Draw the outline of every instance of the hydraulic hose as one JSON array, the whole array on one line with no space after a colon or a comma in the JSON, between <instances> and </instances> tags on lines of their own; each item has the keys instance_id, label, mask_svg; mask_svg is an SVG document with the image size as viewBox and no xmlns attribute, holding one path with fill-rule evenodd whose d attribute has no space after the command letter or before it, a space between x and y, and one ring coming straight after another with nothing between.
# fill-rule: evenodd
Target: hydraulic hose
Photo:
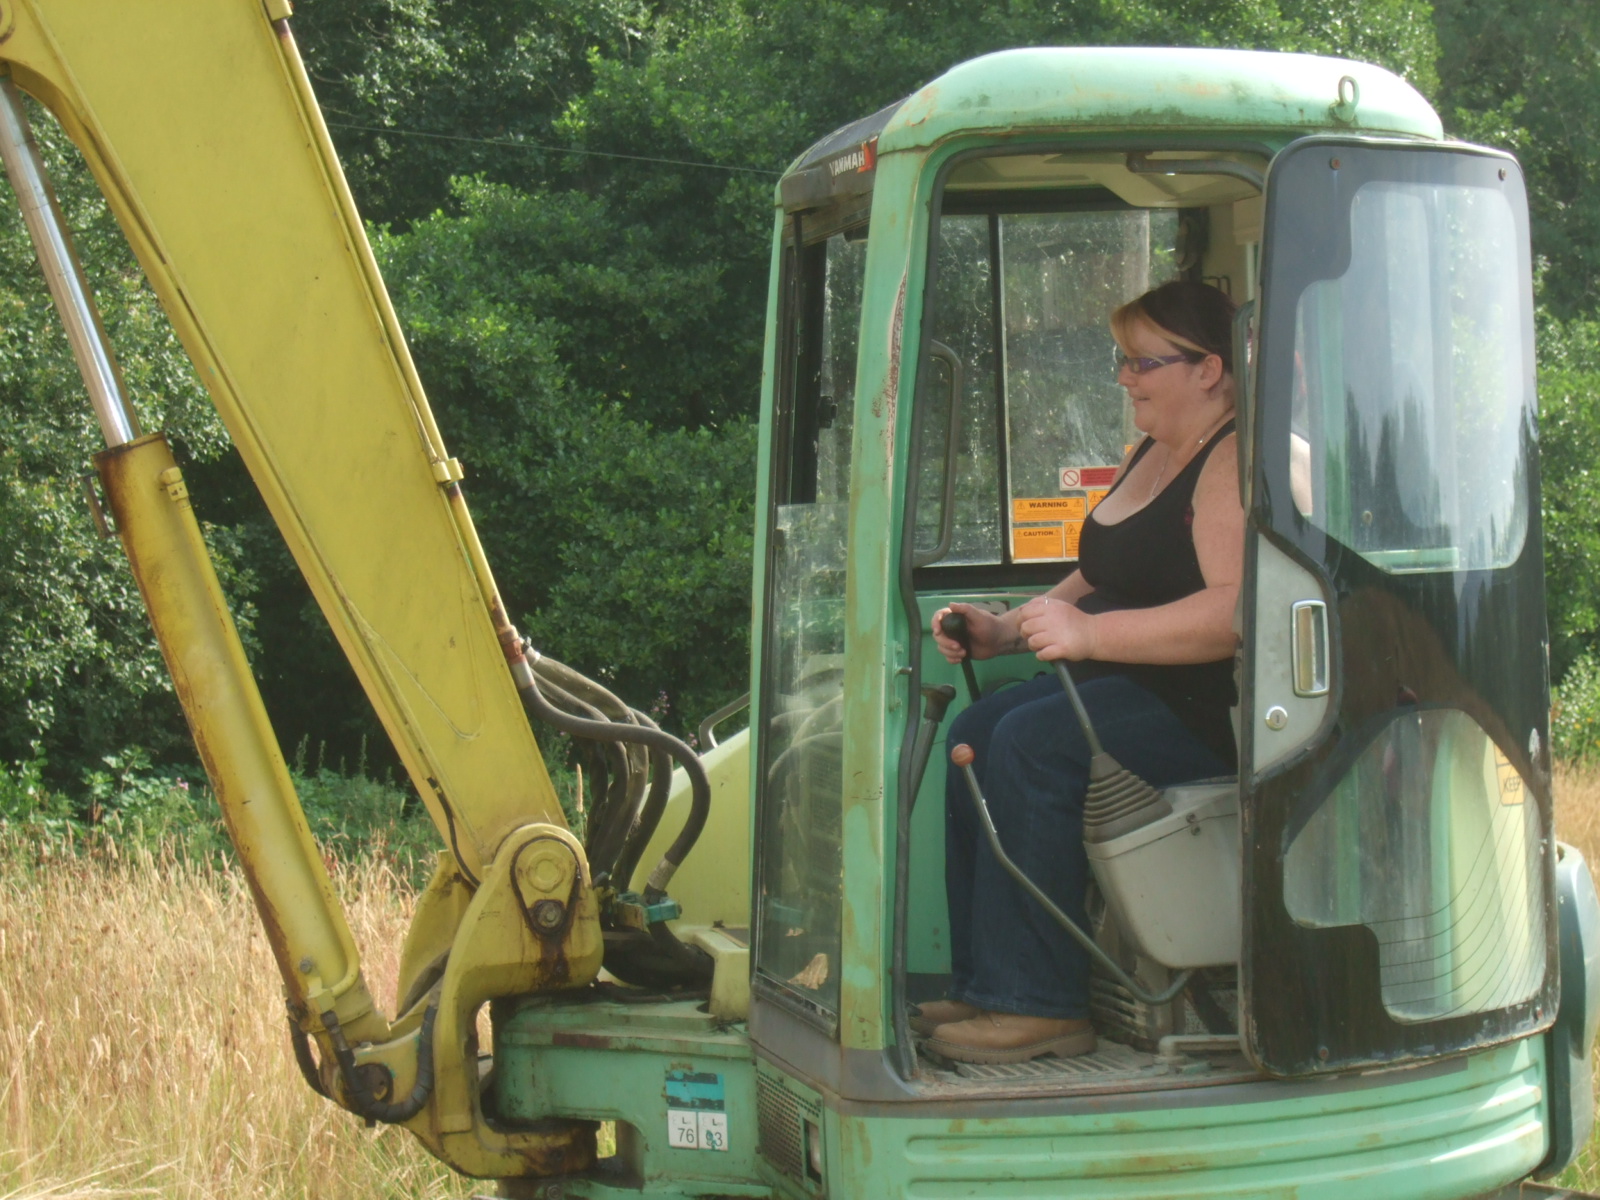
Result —
<instances>
[{"instance_id":1,"label":"hydraulic hose","mask_svg":"<svg viewBox=\"0 0 1600 1200\"><path fill-rule=\"evenodd\" d=\"M524 704L531 716L571 735L599 741L621 742L664 751L685 769L691 788L691 808L683 827L647 880L644 895L647 901L659 900L665 893L667 885L703 831L710 811L710 784L704 768L695 752L683 741L661 730L631 723L593 720L570 715L556 708L544 697L528 657L537 651L525 651L521 661L513 665L513 674Z\"/></svg>"},{"instance_id":2,"label":"hydraulic hose","mask_svg":"<svg viewBox=\"0 0 1600 1200\"><path fill-rule=\"evenodd\" d=\"M586 823L585 848L591 868L597 878L612 876L614 863L625 845L627 833L635 819L643 787L634 787L637 774L634 749L614 741L597 742L591 739L579 739L588 762L595 799ZM586 716L609 727L611 720L602 710L546 680L540 691L549 703L573 716Z\"/></svg>"},{"instance_id":3,"label":"hydraulic hose","mask_svg":"<svg viewBox=\"0 0 1600 1200\"><path fill-rule=\"evenodd\" d=\"M354 1055L335 1013L330 1010L321 1014L321 1020L333 1045L336 1064L353 1112L366 1119L391 1124L402 1124L420 1113L432 1092L435 1080L433 1045L433 1031L438 1002L437 998L425 1011L417 1038L417 1077L412 1092L402 1101L382 1101L375 1097L364 1073L358 1070Z\"/></svg>"},{"instance_id":4,"label":"hydraulic hose","mask_svg":"<svg viewBox=\"0 0 1600 1200\"><path fill-rule=\"evenodd\" d=\"M597 875L603 873L625 888L659 820L659 810L651 820L650 807L665 808L666 794L657 791L670 787L670 758L664 750L611 742L590 743L592 757L606 760L612 787L590 817L586 838L588 854ZM599 684L555 660L541 657L532 666L545 698L571 715L657 727L648 716L629 706ZM637 841L643 825L650 827L642 842ZM664 770L668 780L658 783Z\"/></svg>"},{"instance_id":5,"label":"hydraulic hose","mask_svg":"<svg viewBox=\"0 0 1600 1200\"><path fill-rule=\"evenodd\" d=\"M628 834L625 844L613 870L613 876L620 887L628 886L649 843L658 828L670 797L672 777L671 757L662 750L650 749L651 768L649 789L645 802Z\"/></svg>"}]
</instances>

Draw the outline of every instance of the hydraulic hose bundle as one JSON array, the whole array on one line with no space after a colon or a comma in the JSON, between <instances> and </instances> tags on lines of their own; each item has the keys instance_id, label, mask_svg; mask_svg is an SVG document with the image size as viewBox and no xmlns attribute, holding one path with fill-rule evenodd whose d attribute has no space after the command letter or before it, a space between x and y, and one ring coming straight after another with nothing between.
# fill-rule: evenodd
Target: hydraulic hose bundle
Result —
<instances>
[{"instance_id":1,"label":"hydraulic hose bundle","mask_svg":"<svg viewBox=\"0 0 1600 1200\"><path fill-rule=\"evenodd\" d=\"M586 850L596 884L625 892L644 852L657 829L669 798L673 762L683 767L691 788L691 810L683 827L649 875L641 899L643 912L659 911L666 900L666 886L703 831L710 809L710 782L697 755L686 743L660 729L648 716L628 706L606 689L561 663L528 648L512 670L529 715L587 744L596 800L586 830ZM606 932L606 966L621 980L651 987L702 986L710 980L712 961L704 952L679 942L662 917L645 921L642 928L629 928L612 919Z\"/></svg>"}]
</instances>

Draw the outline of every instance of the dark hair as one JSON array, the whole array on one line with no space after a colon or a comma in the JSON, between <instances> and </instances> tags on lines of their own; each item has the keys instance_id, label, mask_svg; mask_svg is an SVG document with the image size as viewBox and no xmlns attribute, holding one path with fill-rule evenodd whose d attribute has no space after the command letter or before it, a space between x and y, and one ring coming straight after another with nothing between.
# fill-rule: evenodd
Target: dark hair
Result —
<instances>
[{"instance_id":1,"label":"dark hair","mask_svg":"<svg viewBox=\"0 0 1600 1200\"><path fill-rule=\"evenodd\" d=\"M1117 308L1111 315L1111 327L1120 344L1126 342L1126 332L1134 321L1143 320L1160 331L1180 349L1199 359L1212 354L1219 356L1225 371L1231 374L1233 369L1233 321L1236 305L1228 295L1212 285L1189 280L1175 280L1166 283Z\"/></svg>"}]
</instances>

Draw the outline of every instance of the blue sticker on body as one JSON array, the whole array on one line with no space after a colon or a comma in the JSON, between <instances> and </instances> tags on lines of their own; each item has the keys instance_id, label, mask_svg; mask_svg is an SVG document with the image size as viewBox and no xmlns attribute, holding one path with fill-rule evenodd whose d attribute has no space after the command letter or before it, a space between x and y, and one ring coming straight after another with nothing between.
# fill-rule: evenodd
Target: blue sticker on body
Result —
<instances>
[{"instance_id":1,"label":"blue sticker on body","mask_svg":"<svg viewBox=\"0 0 1600 1200\"><path fill-rule=\"evenodd\" d=\"M725 1111L725 1091L722 1074L669 1069L665 1078L665 1088L667 1103L670 1108L706 1111Z\"/></svg>"}]
</instances>

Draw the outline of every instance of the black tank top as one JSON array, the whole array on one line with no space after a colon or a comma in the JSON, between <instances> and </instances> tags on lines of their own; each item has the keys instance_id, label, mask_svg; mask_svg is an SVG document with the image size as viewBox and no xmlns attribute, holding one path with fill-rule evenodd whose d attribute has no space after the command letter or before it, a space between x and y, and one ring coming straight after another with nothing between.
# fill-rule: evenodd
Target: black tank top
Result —
<instances>
[{"instance_id":1,"label":"black tank top","mask_svg":"<svg viewBox=\"0 0 1600 1200\"><path fill-rule=\"evenodd\" d=\"M1232 419L1222 426L1183 470L1143 508L1112 525L1102 525L1089 516L1081 532L1079 570L1094 590L1078 602L1082 611L1094 613L1161 606L1205 589L1193 541L1193 494L1201 471L1215 445L1234 430ZM1074 678L1085 679L1111 675L1126 676L1158 696L1195 735L1233 768L1238 758L1228 709L1237 702L1232 656L1214 662L1172 665L1130 664L1096 661L1073 664ZM1116 490L1154 443L1146 437L1112 491Z\"/></svg>"}]
</instances>

